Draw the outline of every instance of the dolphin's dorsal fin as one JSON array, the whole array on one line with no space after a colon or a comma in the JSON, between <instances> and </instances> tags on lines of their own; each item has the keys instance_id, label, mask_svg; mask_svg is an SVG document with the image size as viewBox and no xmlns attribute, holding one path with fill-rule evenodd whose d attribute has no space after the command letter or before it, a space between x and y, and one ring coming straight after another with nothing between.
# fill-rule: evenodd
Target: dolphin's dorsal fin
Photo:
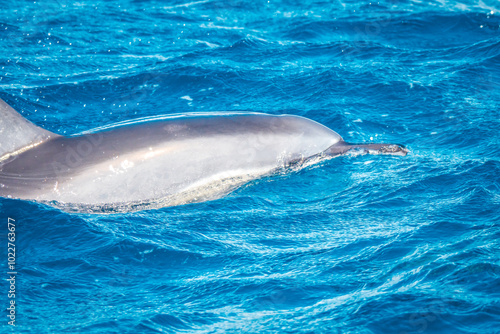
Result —
<instances>
[{"instance_id":1,"label":"dolphin's dorsal fin","mask_svg":"<svg viewBox=\"0 0 500 334\"><path fill-rule=\"evenodd\" d=\"M0 99L0 161L5 159L12 155L17 154L52 138L60 136L35 125L26 119L7 104L7 103Z\"/></svg>"}]
</instances>

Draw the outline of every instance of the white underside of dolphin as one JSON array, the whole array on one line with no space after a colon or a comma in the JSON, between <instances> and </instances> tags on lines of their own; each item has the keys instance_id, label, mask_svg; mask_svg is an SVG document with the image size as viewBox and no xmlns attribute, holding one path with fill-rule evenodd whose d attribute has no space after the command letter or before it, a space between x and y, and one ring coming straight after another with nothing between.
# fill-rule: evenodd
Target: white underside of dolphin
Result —
<instances>
[{"instance_id":1,"label":"white underside of dolphin","mask_svg":"<svg viewBox=\"0 0 500 334\"><path fill-rule=\"evenodd\" d=\"M340 135L324 126L306 118L288 115L277 116L259 113L196 113L161 117L124 123L69 137L65 137L49 132L30 123L0 99L0 196L42 202L70 211L87 212L123 212L185 204L220 198L237 187L254 179L274 173L291 165L300 166L304 161L342 154L354 148L373 153L404 155L406 151L402 146L383 144L353 145L345 143Z\"/></svg>"}]
</instances>

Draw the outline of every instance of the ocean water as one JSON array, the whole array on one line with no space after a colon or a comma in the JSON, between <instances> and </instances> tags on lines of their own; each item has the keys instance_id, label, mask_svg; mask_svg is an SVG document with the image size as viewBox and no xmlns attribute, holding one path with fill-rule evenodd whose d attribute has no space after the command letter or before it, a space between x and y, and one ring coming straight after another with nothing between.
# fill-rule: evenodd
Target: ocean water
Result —
<instances>
[{"instance_id":1,"label":"ocean water","mask_svg":"<svg viewBox=\"0 0 500 334\"><path fill-rule=\"evenodd\" d=\"M305 116L332 128L350 142L394 142L406 145L411 152L405 157L345 155L295 172L258 179L215 201L125 214L100 215L68 213L38 203L0 198L1 276L1 333L500 333L500 4L497 0L289 1L246 1L240 0L75 2L51 1L0 1L0 96L38 126L65 135L136 118L191 111L245 110ZM15 219L16 233L15 327L8 324L9 293L7 252L8 218Z\"/></svg>"}]
</instances>

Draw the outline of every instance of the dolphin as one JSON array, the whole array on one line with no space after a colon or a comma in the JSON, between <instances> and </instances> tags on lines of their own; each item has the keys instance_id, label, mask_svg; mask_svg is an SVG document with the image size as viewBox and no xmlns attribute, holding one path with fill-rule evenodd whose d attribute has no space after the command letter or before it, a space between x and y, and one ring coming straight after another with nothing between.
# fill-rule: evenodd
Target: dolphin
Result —
<instances>
[{"instance_id":1,"label":"dolphin","mask_svg":"<svg viewBox=\"0 0 500 334\"><path fill-rule=\"evenodd\" d=\"M354 150L360 153L406 155L408 149L396 144L348 144L336 132L310 119L291 115L274 115L250 112L222 112L178 114L124 122L70 136L62 136L43 129L28 121L0 98L0 197L20 199L45 203L70 212L110 213L117 212L126 212L177 205L216 199L222 197L239 186L257 178L275 173L291 166L299 167L326 158L338 156Z\"/></svg>"}]
</instances>

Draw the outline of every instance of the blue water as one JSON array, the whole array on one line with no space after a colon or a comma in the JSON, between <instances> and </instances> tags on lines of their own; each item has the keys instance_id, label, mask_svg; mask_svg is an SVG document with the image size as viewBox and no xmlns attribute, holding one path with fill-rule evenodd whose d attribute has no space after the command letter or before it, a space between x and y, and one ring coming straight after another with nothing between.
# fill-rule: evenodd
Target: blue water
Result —
<instances>
[{"instance_id":1,"label":"blue water","mask_svg":"<svg viewBox=\"0 0 500 334\"><path fill-rule=\"evenodd\" d=\"M7 324L8 283L1 283L1 332L49 333L500 333L500 5L497 0L365 1L283 1L203 0L190 3L134 0L114 2L97 1L77 2L50 1L0 1L0 96L36 124L60 134L71 134L120 121L177 112L242 110L305 116L332 128L350 142L393 142L406 145L411 151L407 157L351 156L336 158L297 172L257 180L216 201L116 215L69 214L43 204L0 198L1 276L7 278L7 218L16 219L16 329Z\"/></svg>"}]
</instances>

